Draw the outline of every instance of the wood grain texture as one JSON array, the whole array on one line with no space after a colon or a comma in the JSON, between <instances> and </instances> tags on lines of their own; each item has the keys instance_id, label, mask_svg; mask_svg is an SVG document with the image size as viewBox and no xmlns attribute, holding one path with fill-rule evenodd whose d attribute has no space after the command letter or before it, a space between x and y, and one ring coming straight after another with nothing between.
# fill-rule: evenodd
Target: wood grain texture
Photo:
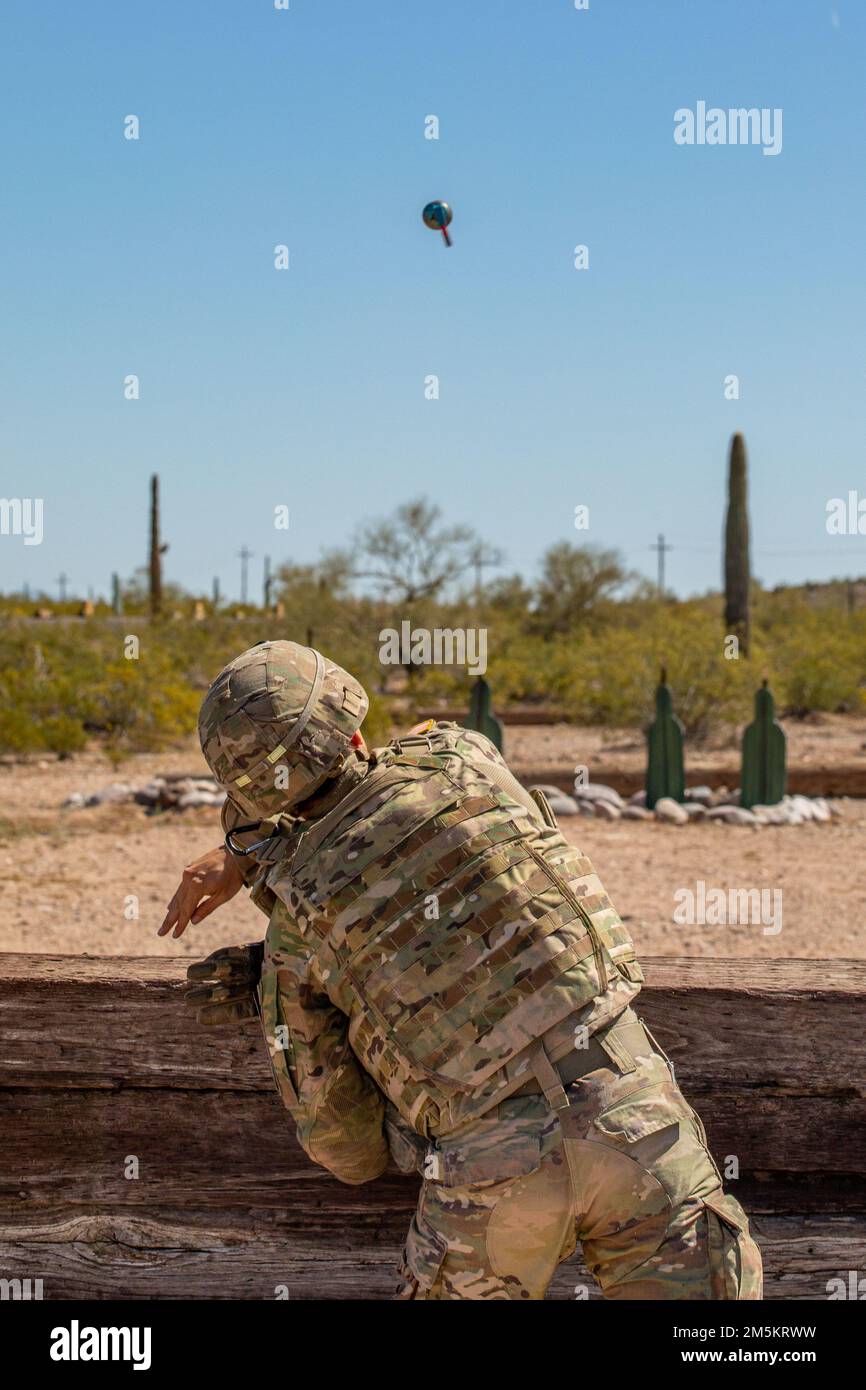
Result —
<instances>
[{"instance_id":1,"label":"wood grain texture","mask_svg":"<svg viewBox=\"0 0 866 1390\"><path fill-rule=\"evenodd\" d=\"M306 1160L277 1097L257 1025L232 1032L203 1030L183 1004L184 965L174 959L92 959L20 955L0 957L0 1278L43 1278L45 1298L274 1298L280 1285L294 1298L389 1298L397 1259L417 1193L417 1178L392 1172L361 1188L346 1187ZM717 1159L737 1158L742 1178L730 1186L746 1206L765 1256L767 1297L825 1298L827 1280L866 1267L866 1045L863 1034L866 963L841 961L732 961L661 958L645 962L648 980L638 1010L671 1058L686 1094L702 1115ZM576 1258L559 1270L550 1297L598 1296L585 1270Z\"/></svg>"},{"instance_id":2,"label":"wood grain texture","mask_svg":"<svg viewBox=\"0 0 866 1390\"><path fill-rule=\"evenodd\" d=\"M347 1227L344 1240L327 1242L312 1222L301 1232L259 1222L255 1216L211 1215L207 1229L189 1222L185 1213L161 1213L151 1215L103 1214L97 1218L79 1217L8 1232L0 1227L0 1266L4 1278L42 1279L45 1299L275 1299L283 1288L291 1299L388 1299L397 1283L396 1271L407 1215L366 1230ZM863 1268L866 1260L866 1216L753 1216L752 1228L764 1259L766 1298L826 1299L829 1280ZM550 1299L599 1298L598 1290L577 1253L559 1267L548 1295Z\"/></svg>"}]
</instances>

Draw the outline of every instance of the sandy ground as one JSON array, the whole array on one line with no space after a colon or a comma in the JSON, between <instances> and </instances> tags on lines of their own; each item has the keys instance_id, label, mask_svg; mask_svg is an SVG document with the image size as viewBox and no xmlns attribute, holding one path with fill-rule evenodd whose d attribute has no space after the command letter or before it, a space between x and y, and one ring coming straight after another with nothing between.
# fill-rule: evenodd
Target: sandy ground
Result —
<instances>
[{"instance_id":1,"label":"sandy ground","mask_svg":"<svg viewBox=\"0 0 866 1390\"><path fill-rule=\"evenodd\" d=\"M191 743L188 750L130 758L117 772L95 751L66 761L0 766L0 950L73 954L199 956L219 945L261 936L265 920L243 895L177 941L154 935L184 865L220 840L217 813L210 809L150 816L134 804L62 811L59 804L73 791L91 792L117 780L140 784L157 772L205 772L199 750ZM760 828L702 825L670 827L654 823L563 820L563 831L589 854L643 955L810 957L866 957L865 801L841 801L842 818L835 824ZM509 727L507 753L514 768L587 763L601 780L605 759L621 767L643 759L643 744L637 732L553 727ZM682 925L673 919L681 890L696 892L699 881L709 890L767 890L763 919L734 925ZM863 759L866 719L789 726L789 762ZM690 756L690 782L699 781L700 759ZM708 764L720 762L718 749L706 752Z\"/></svg>"}]
</instances>

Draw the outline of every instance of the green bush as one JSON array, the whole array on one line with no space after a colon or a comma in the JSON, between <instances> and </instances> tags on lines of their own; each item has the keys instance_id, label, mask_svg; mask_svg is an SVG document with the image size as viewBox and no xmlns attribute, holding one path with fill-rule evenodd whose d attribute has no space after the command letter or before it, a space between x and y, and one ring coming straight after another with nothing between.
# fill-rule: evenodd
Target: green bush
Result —
<instances>
[{"instance_id":1,"label":"green bush","mask_svg":"<svg viewBox=\"0 0 866 1390\"><path fill-rule=\"evenodd\" d=\"M404 727L406 716L383 691L388 671L379 663L379 632L409 617L415 627L487 627L487 675L498 711L511 703L555 705L576 722L614 726L642 726L651 716L659 668L665 666L678 712L692 738L732 730L751 718L754 691L767 674L780 712L802 716L813 711L862 711L866 705L866 611L848 615L843 605L815 608L799 595L757 592L752 627L752 648L748 659L725 660L720 597L663 603L643 597L617 602L605 598L572 634L549 634L518 593L513 602L505 590L480 613L468 600L446 605L427 600L404 612L367 598L342 599L300 586L283 617L223 613L197 623L188 616L151 623L134 615L35 622L7 606L0 634L0 753L73 752L93 738L116 760L136 751L160 749L194 734L201 697L223 664L263 637L308 639L354 673L367 688L372 703L362 731L372 747L385 741L392 726ZM409 712L440 702L466 707L472 679L465 670L428 666L409 672ZM137 660L124 657L127 636L140 640Z\"/></svg>"}]
</instances>

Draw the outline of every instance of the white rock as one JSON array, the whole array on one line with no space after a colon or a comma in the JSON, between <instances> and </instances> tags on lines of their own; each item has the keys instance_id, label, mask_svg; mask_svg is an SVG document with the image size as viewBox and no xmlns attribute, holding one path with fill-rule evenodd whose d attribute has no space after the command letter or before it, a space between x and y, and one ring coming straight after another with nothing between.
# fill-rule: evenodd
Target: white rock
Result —
<instances>
[{"instance_id":1,"label":"white rock","mask_svg":"<svg viewBox=\"0 0 866 1390\"><path fill-rule=\"evenodd\" d=\"M586 783L588 784L575 786L574 795L579 799L604 800L620 808L624 805L623 799L615 789L604 784L598 783Z\"/></svg>"},{"instance_id":2,"label":"white rock","mask_svg":"<svg viewBox=\"0 0 866 1390\"><path fill-rule=\"evenodd\" d=\"M686 824L690 818L684 807L670 797L663 797L656 802L654 810L657 818L668 823L677 824Z\"/></svg>"},{"instance_id":3,"label":"white rock","mask_svg":"<svg viewBox=\"0 0 866 1390\"><path fill-rule=\"evenodd\" d=\"M738 807L741 799L741 789L738 787L730 791L724 790L718 796L715 804L720 805L725 805Z\"/></svg>"},{"instance_id":4,"label":"white rock","mask_svg":"<svg viewBox=\"0 0 866 1390\"><path fill-rule=\"evenodd\" d=\"M609 820L617 820L621 818L621 812L620 808L609 801L600 797L595 803L595 813L596 817Z\"/></svg>"},{"instance_id":5,"label":"white rock","mask_svg":"<svg viewBox=\"0 0 866 1390\"><path fill-rule=\"evenodd\" d=\"M754 804L751 810L761 824L781 825L787 823L787 816L785 808L780 804L767 805L761 804Z\"/></svg>"},{"instance_id":6,"label":"white rock","mask_svg":"<svg viewBox=\"0 0 866 1390\"><path fill-rule=\"evenodd\" d=\"M654 820L653 813L644 806L636 804L628 804L623 810L621 814L623 819L636 820Z\"/></svg>"},{"instance_id":7,"label":"white rock","mask_svg":"<svg viewBox=\"0 0 866 1390\"><path fill-rule=\"evenodd\" d=\"M225 798L223 793L201 792L189 792L181 796L176 803L177 809L184 810L202 806L214 806L221 805Z\"/></svg>"},{"instance_id":8,"label":"white rock","mask_svg":"<svg viewBox=\"0 0 866 1390\"><path fill-rule=\"evenodd\" d=\"M712 789L706 785L698 785L700 786L686 787L684 794L686 802L697 803L706 806L710 805L713 794Z\"/></svg>"},{"instance_id":9,"label":"white rock","mask_svg":"<svg viewBox=\"0 0 866 1390\"><path fill-rule=\"evenodd\" d=\"M831 808L825 798L818 797L812 799L813 818L818 821L823 823L830 822L832 818Z\"/></svg>"},{"instance_id":10,"label":"white rock","mask_svg":"<svg viewBox=\"0 0 866 1390\"><path fill-rule=\"evenodd\" d=\"M640 789L631 795L628 799L628 805L632 806L645 807L646 805L646 789Z\"/></svg>"},{"instance_id":11,"label":"white rock","mask_svg":"<svg viewBox=\"0 0 866 1390\"><path fill-rule=\"evenodd\" d=\"M762 824L757 816L749 809L741 807L728 807L728 814L724 819L726 824L733 824L755 826Z\"/></svg>"},{"instance_id":12,"label":"white rock","mask_svg":"<svg viewBox=\"0 0 866 1390\"><path fill-rule=\"evenodd\" d=\"M690 820L701 820L707 817L707 806L700 802L694 801L685 804L683 808Z\"/></svg>"},{"instance_id":13,"label":"white rock","mask_svg":"<svg viewBox=\"0 0 866 1390\"><path fill-rule=\"evenodd\" d=\"M127 784L115 783L92 794L87 799L87 806L116 803L120 803L131 799L133 792L132 788Z\"/></svg>"},{"instance_id":14,"label":"white rock","mask_svg":"<svg viewBox=\"0 0 866 1390\"><path fill-rule=\"evenodd\" d=\"M79 792L74 792L61 803L62 808L77 809L84 807L87 803L83 793Z\"/></svg>"}]
</instances>

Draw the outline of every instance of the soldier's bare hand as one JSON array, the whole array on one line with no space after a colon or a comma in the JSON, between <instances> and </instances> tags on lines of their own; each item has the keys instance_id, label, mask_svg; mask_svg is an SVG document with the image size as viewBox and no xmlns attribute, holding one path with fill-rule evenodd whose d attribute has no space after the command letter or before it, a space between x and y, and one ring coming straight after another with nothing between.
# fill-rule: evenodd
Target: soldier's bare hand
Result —
<instances>
[{"instance_id":1,"label":"soldier's bare hand","mask_svg":"<svg viewBox=\"0 0 866 1390\"><path fill-rule=\"evenodd\" d=\"M179 939L190 922L198 923L220 906L235 896L243 885L242 871L237 859L221 844L184 868L181 881L167 908L166 915L157 934L162 937L174 929L173 936Z\"/></svg>"}]
</instances>

